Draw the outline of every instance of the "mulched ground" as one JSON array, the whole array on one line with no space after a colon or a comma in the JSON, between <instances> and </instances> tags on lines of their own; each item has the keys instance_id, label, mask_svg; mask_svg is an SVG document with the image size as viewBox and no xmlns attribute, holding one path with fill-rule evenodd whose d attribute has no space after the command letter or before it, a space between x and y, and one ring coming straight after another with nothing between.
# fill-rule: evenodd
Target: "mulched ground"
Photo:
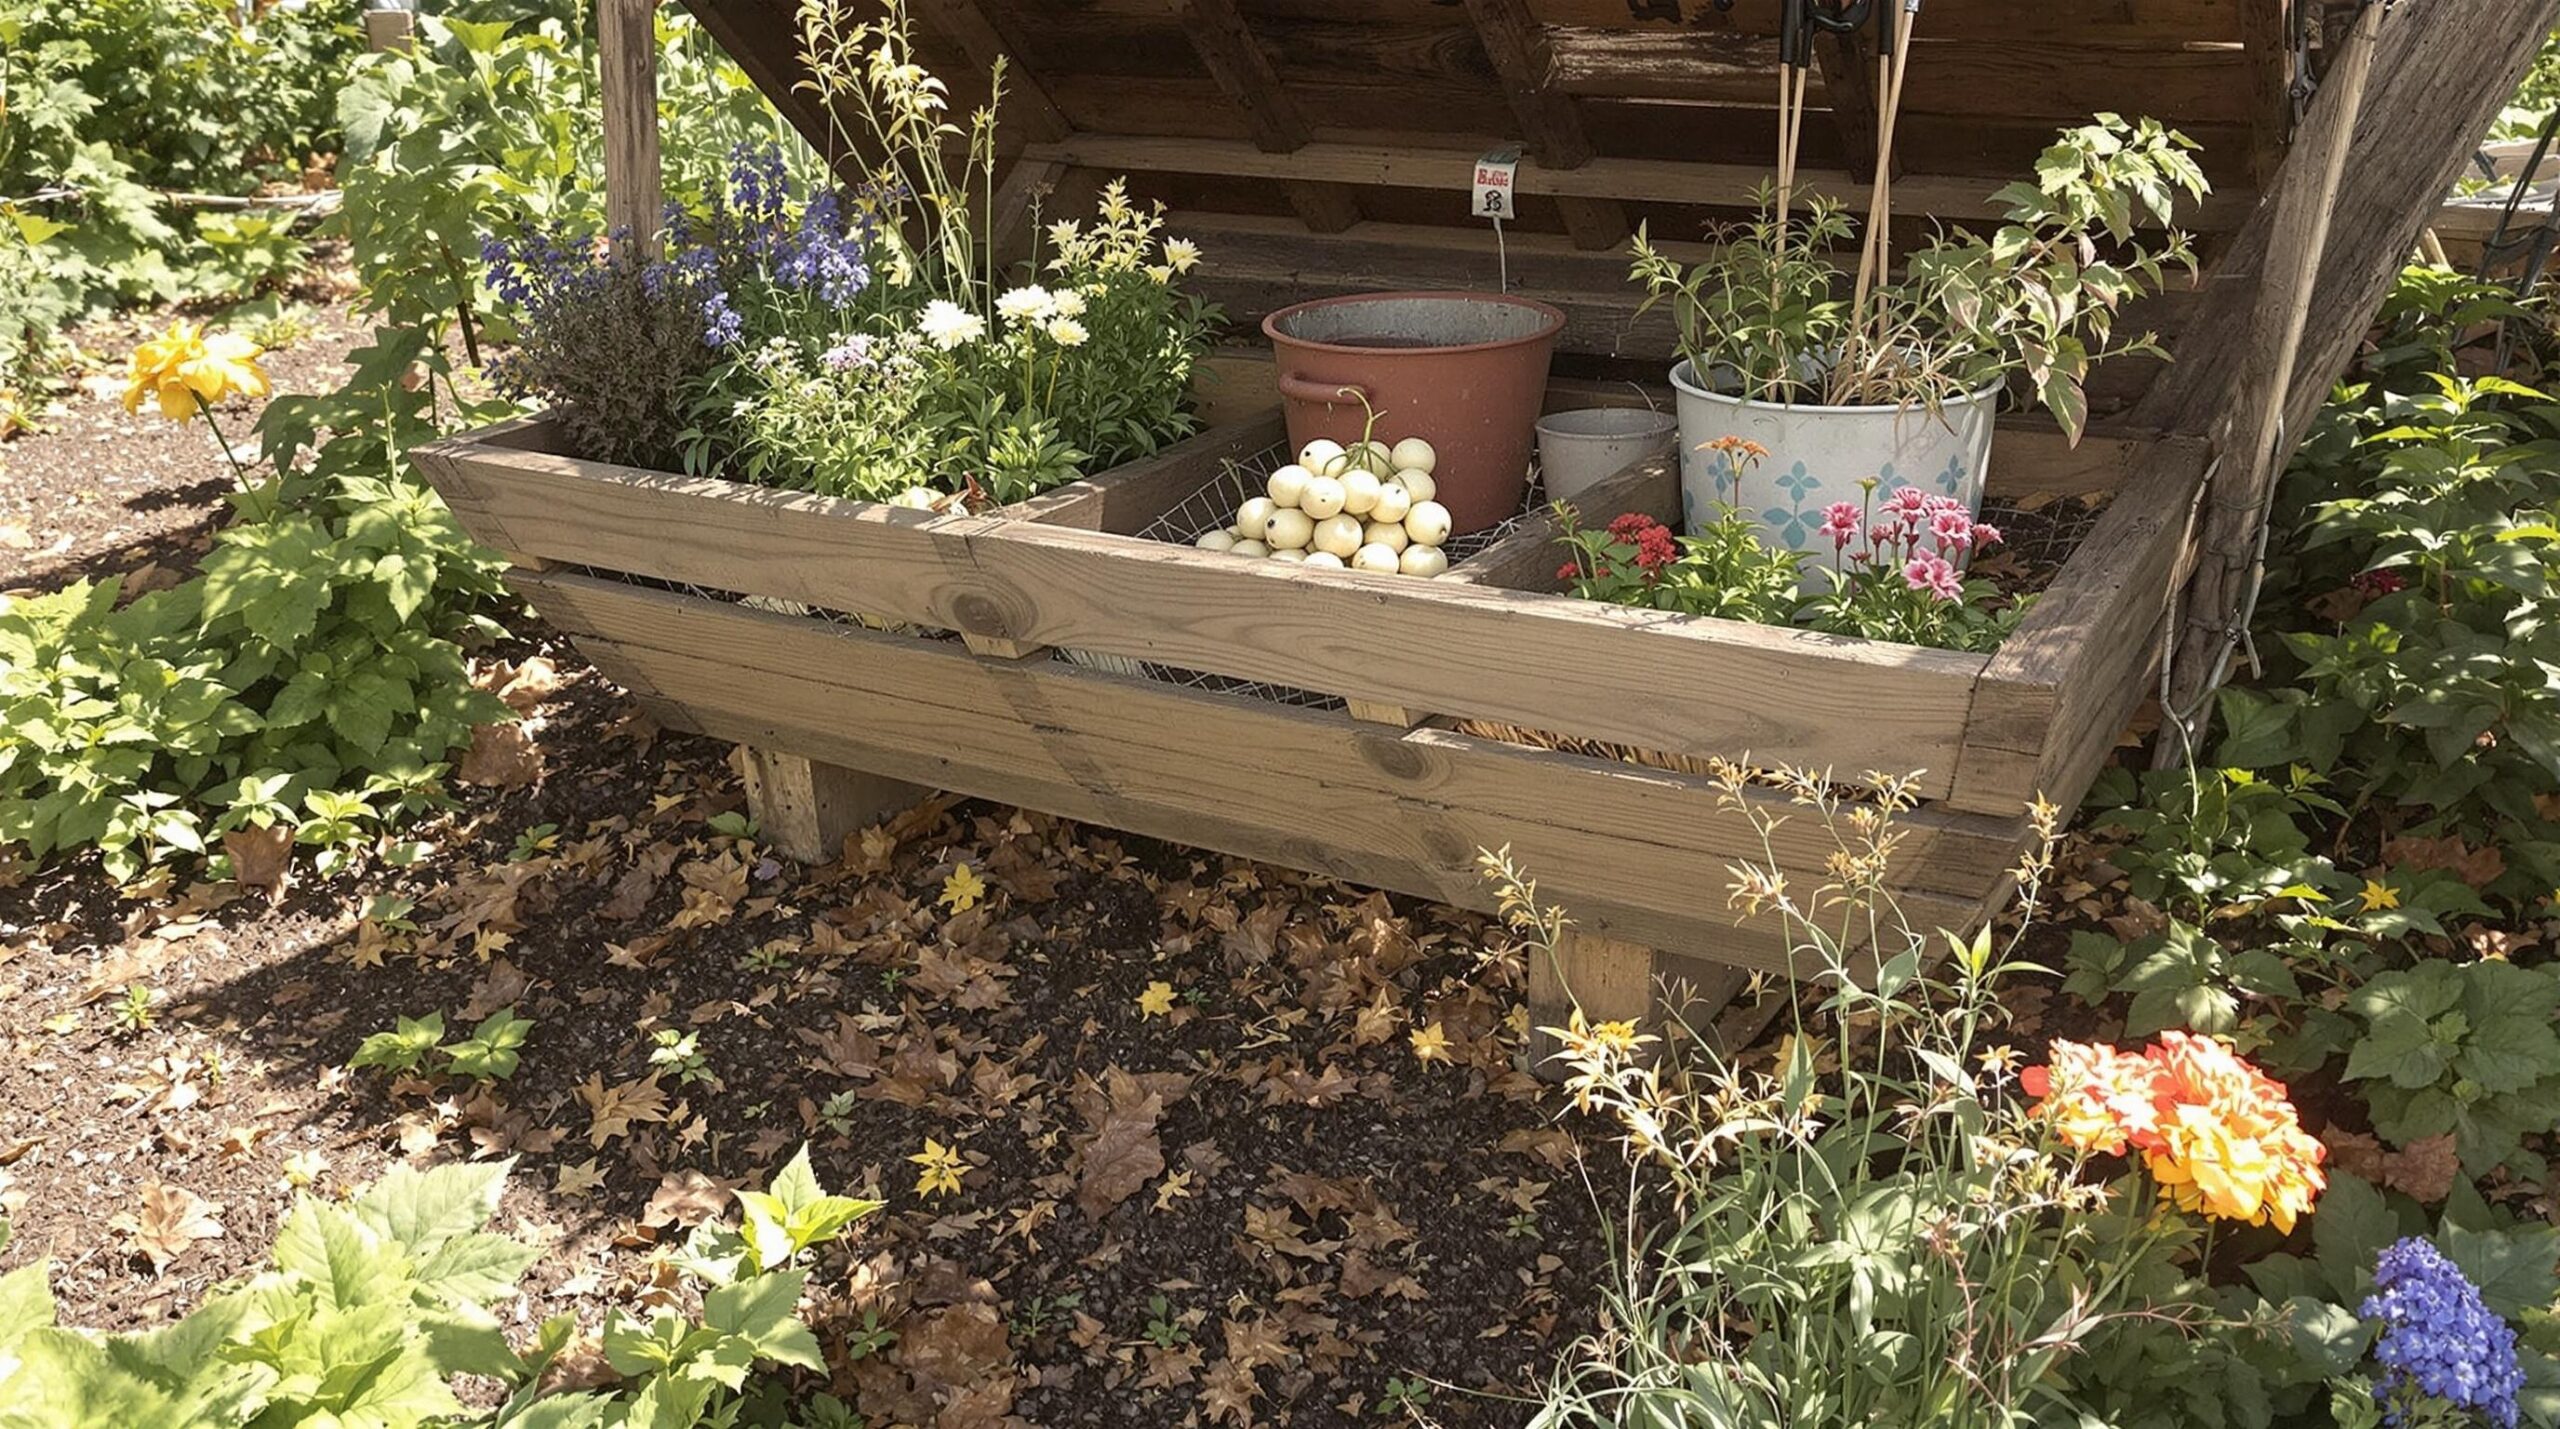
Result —
<instances>
[{"instance_id":1,"label":"mulched ground","mask_svg":"<svg viewBox=\"0 0 2560 1429\"><path fill-rule=\"evenodd\" d=\"M0 870L0 1207L15 1229L0 1270L49 1257L65 1322L112 1330L161 1324L260 1262L297 1189L339 1195L401 1160L517 1157L501 1225L548 1247L509 1316L517 1326L681 1299L666 1252L808 1141L823 1182L889 1202L821 1267L812 1304L835 1382L877 1425L1354 1424L1421 1404L1441 1424L1517 1424L1519 1393L1594 1316L1610 1257L1587 1176L1612 1203L1624 1169L1601 1129L1569 1120L1560 1095L1522 1072L1521 962L1474 916L983 804L932 803L850 842L838 863L804 870L755 846L723 746L659 733L527 616L521 642L483 655L484 679L527 713L531 757L506 787L464 789L460 808L422 828L423 861L264 892L182 884L122 897L87 863ZM202 427L170 429L92 397L5 448L7 522L27 529L4 583L48 587L86 571L188 568L228 478ZM503 1007L534 1023L514 1077L491 1085L347 1068L359 1044L403 1016L442 1015L449 1040ZM328 382L352 335L342 321L272 364L286 390ZM928 1141L960 1155L958 1191L920 1189Z\"/></svg>"}]
</instances>

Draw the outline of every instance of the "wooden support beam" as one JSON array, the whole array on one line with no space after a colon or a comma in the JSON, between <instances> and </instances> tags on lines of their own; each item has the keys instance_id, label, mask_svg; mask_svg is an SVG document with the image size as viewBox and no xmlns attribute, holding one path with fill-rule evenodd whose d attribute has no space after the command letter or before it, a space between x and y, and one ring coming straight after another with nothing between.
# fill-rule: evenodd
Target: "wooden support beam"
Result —
<instances>
[{"instance_id":1,"label":"wooden support beam","mask_svg":"<svg viewBox=\"0 0 2560 1429\"><path fill-rule=\"evenodd\" d=\"M2363 337L2387 290L2489 123L2530 64L2540 39L2560 20L2560 0L2432 0L2385 21L2371 84L2333 209L2332 234L2289 387L2287 429L2301 434ZM2267 349L2234 338L2252 326L2276 235L2283 230L2285 193L2321 180L2296 154L2230 240L2203 283L2203 299L2161 380L2123 420L2126 425L2206 434Z\"/></svg>"},{"instance_id":2,"label":"wooden support beam","mask_svg":"<svg viewBox=\"0 0 2560 1429\"><path fill-rule=\"evenodd\" d=\"M2204 542L2174 659L2173 708L2193 716L2227 660L2253 574L2267 494L2363 337L2377 309L2485 126L2506 99L2560 13L2560 0L2437 0L2383 19L2370 6L2333 59L2305 128L2275 184L2208 276L2205 295L2173 363L2126 419L2130 424L2210 434L2224 458L2204 522Z\"/></svg>"},{"instance_id":3,"label":"wooden support beam","mask_svg":"<svg viewBox=\"0 0 2560 1429\"><path fill-rule=\"evenodd\" d=\"M1313 143L1313 129L1284 88L1264 51L1233 0L1170 0L1194 50L1219 87L1243 114L1255 147L1265 154L1292 154ZM1362 217L1353 192L1342 183L1285 176L1281 187L1306 227L1320 233L1335 233L1349 228Z\"/></svg>"},{"instance_id":4,"label":"wooden support beam","mask_svg":"<svg viewBox=\"0 0 2560 1429\"><path fill-rule=\"evenodd\" d=\"M1597 154L1586 133L1576 101L1558 86L1544 29L1524 0L1466 0L1467 9L1526 142L1543 166L1553 169L1577 169L1589 163ZM1567 196L1556 201L1576 246L1586 249L1609 249L1625 238L1631 227L1623 206L1613 199Z\"/></svg>"},{"instance_id":5,"label":"wooden support beam","mask_svg":"<svg viewBox=\"0 0 2560 1429\"><path fill-rule=\"evenodd\" d=\"M1007 94L999 112L999 134L1008 132L1003 126L1017 125L1035 141L1054 141L1072 132L1072 127L1035 74L1017 56L1017 50L1004 37L977 0L920 0L918 7L930 23L947 35L981 72L1003 65Z\"/></svg>"},{"instance_id":6,"label":"wooden support beam","mask_svg":"<svg viewBox=\"0 0 2560 1429\"><path fill-rule=\"evenodd\" d=\"M822 763L773 749L738 746L734 759L746 782L750 811L762 842L796 861L813 864L830 863L841 856L844 839L931 796L933 791L909 783Z\"/></svg>"},{"instance_id":7,"label":"wooden support beam","mask_svg":"<svg viewBox=\"0 0 2560 1429\"><path fill-rule=\"evenodd\" d=\"M658 65L654 23L656 0L598 0L598 38L604 130L608 222L613 231L628 235L644 252L654 248L664 206L657 99Z\"/></svg>"}]
</instances>

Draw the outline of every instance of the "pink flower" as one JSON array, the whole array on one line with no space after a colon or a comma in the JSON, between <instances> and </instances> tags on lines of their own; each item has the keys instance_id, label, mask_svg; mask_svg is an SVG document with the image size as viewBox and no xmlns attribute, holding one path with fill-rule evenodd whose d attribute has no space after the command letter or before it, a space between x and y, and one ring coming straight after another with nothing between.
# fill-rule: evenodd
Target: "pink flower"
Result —
<instances>
[{"instance_id":1,"label":"pink flower","mask_svg":"<svg viewBox=\"0 0 2560 1429\"><path fill-rule=\"evenodd\" d=\"M1862 519L1857 504L1840 500L1826 507L1821 532L1831 538L1836 549L1845 548L1855 539Z\"/></svg>"},{"instance_id":2,"label":"pink flower","mask_svg":"<svg viewBox=\"0 0 2560 1429\"><path fill-rule=\"evenodd\" d=\"M1988 524L1976 523L1972 529L1972 541L1977 548L1985 548L2002 542L2005 538L1999 529Z\"/></svg>"},{"instance_id":3,"label":"pink flower","mask_svg":"<svg viewBox=\"0 0 2560 1429\"><path fill-rule=\"evenodd\" d=\"M1931 519L1931 532L1942 548L1964 549L1971 545L1975 527L1970 515L1959 505L1950 504L1937 510Z\"/></svg>"},{"instance_id":4,"label":"pink flower","mask_svg":"<svg viewBox=\"0 0 2560 1429\"><path fill-rule=\"evenodd\" d=\"M1901 543L1903 533L1897 524L1886 522L1871 527L1868 532L1869 541L1872 546L1880 548Z\"/></svg>"},{"instance_id":5,"label":"pink flower","mask_svg":"<svg viewBox=\"0 0 2560 1429\"><path fill-rule=\"evenodd\" d=\"M1896 489L1887 500L1886 504L1889 509L1905 513L1920 514L1928 508L1930 500L1928 494L1915 487L1903 486Z\"/></svg>"},{"instance_id":6,"label":"pink flower","mask_svg":"<svg viewBox=\"0 0 2560 1429\"><path fill-rule=\"evenodd\" d=\"M1915 591L1928 591L1941 600L1953 601L1962 598L1961 580L1954 566L1937 554L1915 555L1905 566L1903 572L1909 588Z\"/></svg>"}]
</instances>

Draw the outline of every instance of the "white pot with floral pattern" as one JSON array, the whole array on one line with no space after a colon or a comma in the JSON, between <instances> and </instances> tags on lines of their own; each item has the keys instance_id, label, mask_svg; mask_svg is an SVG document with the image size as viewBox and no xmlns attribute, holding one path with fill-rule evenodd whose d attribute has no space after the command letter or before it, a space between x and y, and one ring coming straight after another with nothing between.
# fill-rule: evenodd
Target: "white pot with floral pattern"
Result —
<instances>
[{"instance_id":1,"label":"white pot with floral pattern","mask_svg":"<svg viewBox=\"0 0 2560 1429\"><path fill-rule=\"evenodd\" d=\"M1866 505L1871 480L1880 496L1904 485L1962 501L1969 512L1980 513L2000 384L1942 403L1935 412L1920 406L1827 406L1763 402L1716 392L1701 383L1685 359L1670 372L1677 394L1684 522L1692 534L1717 517L1723 504L1737 504L1751 515L1772 548L1829 555L1831 544L1820 536L1826 506L1842 500ZM1770 454L1749 469L1743 492L1733 492L1733 466L1707 447L1728 435L1756 443Z\"/></svg>"}]
</instances>

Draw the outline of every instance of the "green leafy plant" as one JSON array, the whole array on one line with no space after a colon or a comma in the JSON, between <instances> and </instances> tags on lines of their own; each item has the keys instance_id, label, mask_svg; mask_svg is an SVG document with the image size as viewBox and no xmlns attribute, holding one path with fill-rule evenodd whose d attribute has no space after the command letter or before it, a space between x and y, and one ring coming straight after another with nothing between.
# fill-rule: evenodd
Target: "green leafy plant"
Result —
<instances>
[{"instance_id":1,"label":"green leafy plant","mask_svg":"<svg viewBox=\"0 0 2560 1429\"><path fill-rule=\"evenodd\" d=\"M519 1054L534 1024L516 1016L513 1007L500 1009L474 1027L469 1036L439 1048L447 1059L446 1071L453 1075L479 1081L504 1081L512 1078L519 1063Z\"/></svg>"},{"instance_id":2,"label":"green leafy plant","mask_svg":"<svg viewBox=\"0 0 2560 1429\"><path fill-rule=\"evenodd\" d=\"M740 1422L749 1398L773 1398L774 1383L750 1381L758 1367L825 1368L815 1338L795 1314L807 1272L763 1265L745 1252L738 1232L710 1222L696 1230L679 1262L702 1288L699 1321L665 1310L643 1319L614 1310L603 1327L603 1354L624 1381L616 1390L544 1393L544 1377L578 1334L572 1316L546 1321L523 1351L510 1346L491 1306L510 1297L538 1251L488 1230L511 1162L395 1170L347 1204L302 1198L284 1221L269 1269L236 1286L222 1287L174 1326L137 1335L93 1336L56 1326L44 1262L0 1277L0 1429L129 1429L140 1424L242 1429L321 1424L399 1429L430 1424L512 1429L678 1429ZM767 1192L803 1208L828 1201L808 1176L804 1149L788 1186L781 1179ZM467 1408L452 1386L463 1375L494 1384L504 1398L493 1408ZM814 1231L803 1250L839 1236L870 1205Z\"/></svg>"},{"instance_id":3,"label":"green leafy plant","mask_svg":"<svg viewBox=\"0 0 2560 1429\"><path fill-rule=\"evenodd\" d=\"M2560 1034L2553 1029L2560 1012L2560 973L2497 961L2466 963L2433 960L2379 975L2348 998L2347 1008L2358 1026L2344 1074L2364 1087L2376 1131L2394 1146L2452 1133L2466 1171L2477 1177L2506 1162L2538 1181L2548 1174L2543 1161L2522 1149L2525 1135L2560 1129Z\"/></svg>"},{"instance_id":4,"label":"green leafy plant","mask_svg":"<svg viewBox=\"0 0 2560 1429\"><path fill-rule=\"evenodd\" d=\"M681 1086L717 1080L700 1048L698 1032L661 1028L652 1033L648 1063L653 1069L674 1075Z\"/></svg>"},{"instance_id":5,"label":"green leafy plant","mask_svg":"<svg viewBox=\"0 0 2560 1429\"><path fill-rule=\"evenodd\" d=\"M420 1018L397 1017L393 1031L370 1034L347 1064L353 1069L378 1068L397 1074L416 1073L426 1068L431 1058L441 1058L440 1073L475 1081L502 1081L512 1079L533 1025L509 1007L498 1010L475 1026L469 1035L447 1043L443 1014L432 1012Z\"/></svg>"},{"instance_id":6,"label":"green leafy plant","mask_svg":"<svg viewBox=\"0 0 2560 1429\"><path fill-rule=\"evenodd\" d=\"M1904 277L1839 300L1851 276L1832 255L1855 228L1834 201L1816 201L1807 219L1778 210L1779 194L1764 190L1758 223L1715 232L1717 255L1687 268L1655 249L1641 226L1635 239L1633 277L1648 292L1645 307L1670 306L1683 350L1702 381L1768 400L1838 405L1930 406L2012 378L2074 436L2087 424L2086 376L2104 358L2157 350L2148 335L2119 340L2113 322L2125 302L2163 285L2168 268L2194 266L2185 237L2145 238L2140 225L2169 223L2180 195L2201 199L2207 186L2186 138L2153 122L2102 114L2089 124L2063 131L2038 160L2033 181L2011 184L1992 195L2003 220L1992 234L1945 228L1907 256Z\"/></svg>"},{"instance_id":7,"label":"green leafy plant","mask_svg":"<svg viewBox=\"0 0 2560 1429\"><path fill-rule=\"evenodd\" d=\"M433 1012L420 1019L397 1017L393 1031L370 1034L347 1064L353 1069L378 1068L397 1073L414 1072L423 1066L428 1056L441 1045L445 1030L442 1014Z\"/></svg>"}]
</instances>

